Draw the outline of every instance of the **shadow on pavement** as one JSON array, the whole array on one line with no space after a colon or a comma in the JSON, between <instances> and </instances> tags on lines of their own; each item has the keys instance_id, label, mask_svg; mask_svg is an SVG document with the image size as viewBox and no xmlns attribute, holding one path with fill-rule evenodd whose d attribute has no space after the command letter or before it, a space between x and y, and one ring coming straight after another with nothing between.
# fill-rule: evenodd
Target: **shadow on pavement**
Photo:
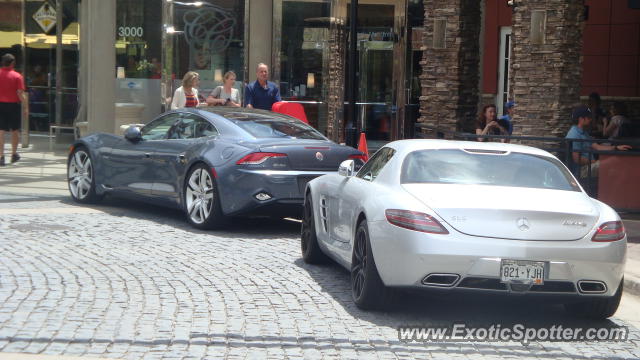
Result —
<instances>
[{"instance_id":1,"label":"shadow on pavement","mask_svg":"<svg viewBox=\"0 0 640 360\"><path fill-rule=\"evenodd\" d=\"M538 328L544 327L549 328L554 325L561 325L565 327L578 327L582 328L597 327L615 328L621 326L609 320L602 321L583 319L572 317L565 312L561 304L557 304L537 298L527 298L516 295L491 295L460 293L439 294L414 291L398 290L393 303L387 311L364 311L357 308L351 299L350 286L350 275L348 271L335 263L324 265L308 265L300 258L294 263L310 275L322 288L328 294L350 314L355 317L377 325L394 327L405 326L437 326L448 327L458 323L463 323L467 325L487 327L499 323L503 328L517 324Z\"/></svg>"},{"instance_id":2,"label":"shadow on pavement","mask_svg":"<svg viewBox=\"0 0 640 360\"><path fill-rule=\"evenodd\" d=\"M234 217L229 219L229 223L223 230L202 230L195 228L189 224L183 211L177 209L159 206L138 201L107 196L101 201L95 204L80 204L75 202L69 197L61 198L60 202L67 205L84 207L102 211L112 216L143 220L171 226L182 231L199 234L209 234L224 237L235 237L241 232L243 237L250 236L259 239L279 238L298 234L300 230L300 223L278 218L259 217L253 218Z\"/></svg>"}]
</instances>

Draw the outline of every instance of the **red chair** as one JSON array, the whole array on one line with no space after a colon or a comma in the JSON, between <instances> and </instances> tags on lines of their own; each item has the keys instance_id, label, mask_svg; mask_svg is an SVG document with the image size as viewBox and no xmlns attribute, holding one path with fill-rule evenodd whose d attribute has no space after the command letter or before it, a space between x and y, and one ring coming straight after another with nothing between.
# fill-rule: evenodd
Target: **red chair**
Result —
<instances>
[{"instance_id":1,"label":"red chair","mask_svg":"<svg viewBox=\"0 0 640 360\"><path fill-rule=\"evenodd\" d=\"M307 119L306 114L302 105L298 103L294 103L281 101L273 104L272 107L272 111L288 115L296 118L308 124L309 123Z\"/></svg>"}]
</instances>

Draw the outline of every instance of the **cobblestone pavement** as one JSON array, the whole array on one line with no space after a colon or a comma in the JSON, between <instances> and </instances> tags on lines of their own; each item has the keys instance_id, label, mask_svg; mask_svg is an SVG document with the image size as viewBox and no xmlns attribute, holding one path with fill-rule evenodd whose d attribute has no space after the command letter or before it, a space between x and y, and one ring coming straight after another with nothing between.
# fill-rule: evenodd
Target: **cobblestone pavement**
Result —
<instances>
[{"instance_id":1,"label":"cobblestone pavement","mask_svg":"<svg viewBox=\"0 0 640 360\"><path fill-rule=\"evenodd\" d=\"M237 220L227 231L203 232L190 228L180 212L111 200L97 206L77 206L64 197L0 196L0 351L7 353L26 353L132 359L305 358L440 358L444 359L525 358L628 359L640 357L640 331L617 317L607 322L584 323L568 318L560 307L531 302L470 297L444 299L407 294L398 300L397 309L389 312L364 312L357 309L350 299L348 272L335 265L309 266L300 260L298 224L290 221L260 220ZM622 342L535 342L526 347L516 342L466 343L446 342L424 343L398 341L397 327L403 325L448 325L461 321L480 324L521 322L528 325L601 326L630 325L630 340Z\"/></svg>"}]
</instances>

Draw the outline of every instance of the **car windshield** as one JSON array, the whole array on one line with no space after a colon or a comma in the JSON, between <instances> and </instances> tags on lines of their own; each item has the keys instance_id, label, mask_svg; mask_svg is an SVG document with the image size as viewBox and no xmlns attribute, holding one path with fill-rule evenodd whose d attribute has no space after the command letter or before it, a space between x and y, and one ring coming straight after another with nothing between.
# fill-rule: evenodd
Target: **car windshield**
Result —
<instances>
[{"instance_id":1,"label":"car windshield","mask_svg":"<svg viewBox=\"0 0 640 360\"><path fill-rule=\"evenodd\" d=\"M291 138L304 139L327 140L324 136L312 127L296 119L278 118L254 117L241 118L230 118L230 120L256 138Z\"/></svg>"},{"instance_id":2,"label":"car windshield","mask_svg":"<svg viewBox=\"0 0 640 360\"><path fill-rule=\"evenodd\" d=\"M439 149L415 151L407 155L403 163L401 179L401 183L430 183L486 185L537 188L573 191L581 191L574 179L558 160L552 158L524 153L476 150L444 149Z\"/></svg>"}]
</instances>

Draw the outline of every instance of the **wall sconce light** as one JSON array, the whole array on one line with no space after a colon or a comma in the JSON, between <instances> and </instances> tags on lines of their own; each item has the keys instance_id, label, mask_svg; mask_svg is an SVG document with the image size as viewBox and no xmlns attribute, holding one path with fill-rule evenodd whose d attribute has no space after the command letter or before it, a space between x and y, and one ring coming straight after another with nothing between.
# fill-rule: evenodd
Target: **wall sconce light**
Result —
<instances>
[{"instance_id":1,"label":"wall sconce light","mask_svg":"<svg viewBox=\"0 0 640 360\"><path fill-rule=\"evenodd\" d=\"M315 86L315 74L313 73L308 73L307 78L307 83L306 87L309 88L314 88Z\"/></svg>"},{"instance_id":2,"label":"wall sconce light","mask_svg":"<svg viewBox=\"0 0 640 360\"><path fill-rule=\"evenodd\" d=\"M188 2L174 1L170 1L178 5L187 6L200 7L204 4L202 1Z\"/></svg>"},{"instance_id":3,"label":"wall sconce light","mask_svg":"<svg viewBox=\"0 0 640 360\"><path fill-rule=\"evenodd\" d=\"M546 21L547 15L546 10L533 10L531 14L530 40L532 44L540 45L545 43Z\"/></svg>"},{"instance_id":4,"label":"wall sconce light","mask_svg":"<svg viewBox=\"0 0 640 360\"><path fill-rule=\"evenodd\" d=\"M124 79L125 77L125 68L123 67L117 67L117 78L120 79Z\"/></svg>"},{"instance_id":5,"label":"wall sconce light","mask_svg":"<svg viewBox=\"0 0 640 360\"><path fill-rule=\"evenodd\" d=\"M446 33L447 19L434 19L433 38L432 48L437 49L446 49Z\"/></svg>"},{"instance_id":6,"label":"wall sconce light","mask_svg":"<svg viewBox=\"0 0 640 360\"><path fill-rule=\"evenodd\" d=\"M223 82L222 73L221 69L215 69L214 74L214 81L219 82Z\"/></svg>"}]
</instances>

